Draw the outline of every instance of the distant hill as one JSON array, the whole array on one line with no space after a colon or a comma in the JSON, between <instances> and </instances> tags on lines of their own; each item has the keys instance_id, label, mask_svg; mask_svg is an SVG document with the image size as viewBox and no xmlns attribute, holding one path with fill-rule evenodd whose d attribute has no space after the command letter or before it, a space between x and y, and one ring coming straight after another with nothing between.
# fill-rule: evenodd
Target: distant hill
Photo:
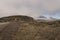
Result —
<instances>
[{"instance_id":1,"label":"distant hill","mask_svg":"<svg viewBox=\"0 0 60 40\"><path fill-rule=\"evenodd\" d=\"M44 16L43 16L39 16L39 18L48 18Z\"/></svg>"},{"instance_id":2,"label":"distant hill","mask_svg":"<svg viewBox=\"0 0 60 40\"><path fill-rule=\"evenodd\" d=\"M0 22L6 22L17 21L26 21L31 22L29 21L33 21L35 20L31 17L19 15L14 15L12 16L8 16L0 18Z\"/></svg>"},{"instance_id":3,"label":"distant hill","mask_svg":"<svg viewBox=\"0 0 60 40\"><path fill-rule=\"evenodd\" d=\"M39 16L37 20L39 23L39 21L42 22L40 21L45 22L53 21L60 20L52 17L51 17Z\"/></svg>"}]
</instances>

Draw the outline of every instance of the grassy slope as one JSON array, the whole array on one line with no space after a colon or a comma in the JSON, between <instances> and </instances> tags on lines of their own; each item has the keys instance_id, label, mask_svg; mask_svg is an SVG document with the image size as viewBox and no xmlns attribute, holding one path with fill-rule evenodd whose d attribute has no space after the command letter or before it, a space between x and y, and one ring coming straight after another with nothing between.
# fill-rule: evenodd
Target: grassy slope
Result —
<instances>
[{"instance_id":1,"label":"grassy slope","mask_svg":"<svg viewBox=\"0 0 60 40\"><path fill-rule=\"evenodd\" d=\"M17 39L15 40L60 40L60 21L48 22L37 22L33 20L31 21L27 21L29 22L25 21L20 22L22 21L14 21L17 23L18 22L20 27L19 26L17 33L16 31L15 39L13 40ZM14 26L13 24L12 26ZM29 18L29 20L30 20L30 19ZM12 21L12 23L13 23L13 22ZM8 35L9 35L9 34L8 33Z\"/></svg>"},{"instance_id":2,"label":"grassy slope","mask_svg":"<svg viewBox=\"0 0 60 40\"><path fill-rule=\"evenodd\" d=\"M46 23L42 22L44 23L40 22L42 23L28 23L28 25L25 24L27 23L23 24L22 22L22 26L20 26L19 30L18 30L16 38L18 39L16 40L60 40L60 23L58 22L48 22L50 23L46 22L48 23L44 22Z\"/></svg>"}]
</instances>

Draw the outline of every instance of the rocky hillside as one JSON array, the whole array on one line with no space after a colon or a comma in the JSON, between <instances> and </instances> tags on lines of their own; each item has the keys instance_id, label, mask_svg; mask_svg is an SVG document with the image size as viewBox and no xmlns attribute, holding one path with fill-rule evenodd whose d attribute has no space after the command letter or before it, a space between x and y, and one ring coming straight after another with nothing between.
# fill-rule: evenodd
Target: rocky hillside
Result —
<instances>
[{"instance_id":1,"label":"rocky hillside","mask_svg":"<svg viewBox=\"0 0 60 40\"><path fill-rule=\"evenodd\" d=\"M1 30L0 30L0 40L60 40L60 20L54 21L53 22L38 22L32 18L27 16L9 16L9 17L4 17L0 19L1 21L0 21L0 28ZM23 21L22 23L21 21ZM7 22L9 22L7 23ZM14 19L14 20L13 19ZM13 21L12 20L13 20ZM19 21L18 21L19 20Z\"/></svg>"},{"instance_id":2,"label":"rocky hillside","mask_svg":"<svg viewBox=\"0 0 60 40\"><path fill-rule=\"evenodd\" d=\"M4 17L0 18L0 22L8 22L19 21L24 21L29 22L30 21L34 21L32 17L25 16L19 15L16 15L12 16Z\"/></svg>"}]
</instances>

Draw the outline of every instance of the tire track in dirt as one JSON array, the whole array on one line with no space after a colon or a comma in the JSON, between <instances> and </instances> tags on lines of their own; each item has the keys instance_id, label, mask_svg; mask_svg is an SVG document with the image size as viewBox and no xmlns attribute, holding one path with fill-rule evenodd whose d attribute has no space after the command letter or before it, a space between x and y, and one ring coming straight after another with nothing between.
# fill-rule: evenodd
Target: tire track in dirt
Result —
<instances>
[{"instance_id":1,"label":"tire track in dirt","mask_svg":"<svg viewBox=\"0 0 60 40\"><path fill-rule=\"evenodd\" d=\"M1 31L2 30L6 27L5 26L9 24L9 22L3 22L5 23L0 23L0 33Z\"/></svg>"},{"instance_id":2,"label":"tire track in dirt","mask_svg":"<svg viewBox=\"0 0 60 40\"><path fill-rule=\"evenodd\" d=\"M20 26L18 22L13 22L11 23L10 23L6 26L5 27L0 33L0 40L16 40L14 37L16 36L16 32L17 32Z\"/></svg>"}]
</instances>

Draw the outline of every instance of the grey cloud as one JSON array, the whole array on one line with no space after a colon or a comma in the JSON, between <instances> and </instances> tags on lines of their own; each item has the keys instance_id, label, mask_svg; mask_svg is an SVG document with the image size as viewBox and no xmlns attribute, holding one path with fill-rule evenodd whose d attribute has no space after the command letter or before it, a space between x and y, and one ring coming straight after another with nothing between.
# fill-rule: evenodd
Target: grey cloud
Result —
<instances>
[{"instance_id":1,"label":"grey cloud","mask_svg":"<svg viewBox=\"0 0 60 40\"><path fill-rule=\"evenodd\" d=\"M0 17L4 16L15 15L24 15L31 16L35 18L41 15L43 15L43 14L48 12L48 14L53 14L56 10L60 9L60 0L0 0Z\"/></svg>"}]
</instances>

